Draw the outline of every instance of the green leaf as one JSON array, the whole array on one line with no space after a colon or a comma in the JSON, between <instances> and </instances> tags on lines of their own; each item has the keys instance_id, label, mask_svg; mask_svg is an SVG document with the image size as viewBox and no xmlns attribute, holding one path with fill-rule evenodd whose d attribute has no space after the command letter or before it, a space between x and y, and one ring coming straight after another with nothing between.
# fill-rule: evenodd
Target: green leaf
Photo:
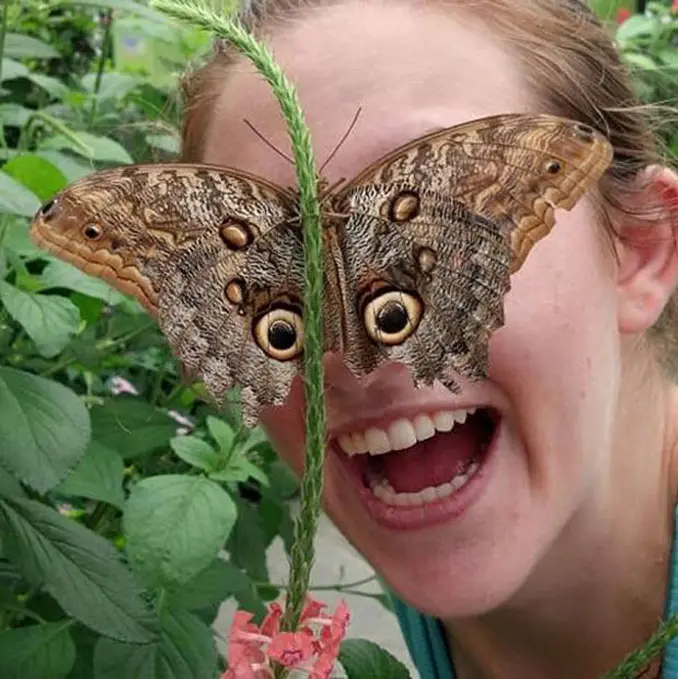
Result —
<instances>
[{"instance_id":1,"label":"green leaf","mask_svg":"<svg viewBox=\"0 0 678 679\"><path fill-rule=\"evenodd\" d=\"M8 630L0 634L0 675L5 679L64 679L73 667L76 656L76 648L70 633L71 621L51 622Z\"/></svg>"},{"instance_id":2,"label":"green leaf","mask_svg":"<svg viewBox=\"0 0 678 679\"><path fill-rule=\"evenodd\" d=\"M27 58L36 59L48 59L59 58L61 55L51 45L36 38L22 34L12 33L7 33L5 36L4 55L19 59Z\"/></svg>"},{"instance_id":3,"label":"green leaf","mask_svg":"<svg viewBox=\"0 0 678 679\"><path fill-rule=\"evenodd\" d=\"M235 437L235 433L229 424L222 420L208 415L207 422L208 430L217 443L222 452L228 453L231 451Z\"/></svg>"},{"instance_id":4,"label":"green leaf","mask_svg":"<svg viewBox=\"0 0 678 679\"><path fill-rule=\"evenodd\" d=\"M66 613L101 634L124 641L149 642L152 636L148 629L152 619L139 594L132 573L120 562L120 556L111 543L74 521L62 516L51 508L36 501L12 498L0 501L0 521L6 555L21 571L26 579L36 586L41 585L61 606Z\"/></svg>"},{"instance_id":5,"label":"green leaf","mask_svg":"<svg viewBox=\"0 0 678 679\"><path fill-rule=\"evenodd\" d=\"M136 76L130 74L111 71L102 75L97 95L97 98L102 101L109 99L116 99L125 97L131 91L143 83L143 80ZM94 93L97 77L95 73L88 73L83 77L81 82L83 87L90 93Z\"/></svg>"},{"instance_id":6,"label":"green leaf","mask_svg":"<svg viewBox=\"0 0 678 679\"><path fill-rule=\"evenodd\" d=\"M172 154L179 154L180 146L179 140L176 135L165 134L163 135L149 135L146 136L146 140L149 145L162 151Z\"/></svg>"},{"instance_id":7,"label":"green leaf","mask_svg":"<svg viewBox=\"0 0 678 679\"><path fill-rule=\"evenodd\" d=\"M46 201L63 188L67 182L66 177L55 165L45 158L32 154L23 154L10 159L3 167L3 171L11 176L33 192L41 201Z\"/></svg>"},{"instance_id":8,"label":"green leaf","mask_svg":"<svg viewBox=\"0 0 678 679\"><path fill-rule=\"evenodd\" d=\"M25 493L19 482L8 472L0 466L0 497L25 497ZM0 592L2 589L0 586Z\"/></svg>"},{"instance_id":9,"label":"green leaf","mask_svg":"<svg viewBox=\"0 0 678 679\"><path fill-rule=\"evenodd\" d=\"M82 460L56 488L55 492L64 495L87 498L108 503L120 509L124 507L125 498L123 489L124 467L123 461L119 454L93 441L89 446Z\"/></svg>"},{"instance_id":10,"label":"green leaf","mask_svg":"<svg viewBox=\"0 0 678 679\"><path fill-rule=\"evenodd\" d=\"M27 188L4 172L0 170L0 213L14 214L20 216L32 218L40 206L41 202L37 196Z\"/></svg>"},{"instance_id":11,"label":"green leaf","mask_svg":"<svg viewBox=\"0 0 678 679\"><path fill-rule=\"evenodd\" d=\"M54 487L83 456L90 435L89 416L85 407L76 394L69 389L53 381L21 371L0 366L0 463L16 477L42 493Z\"/></svg>"},{"instance_id":12,"label":"green leaf","mask_svg":"<svg viewBox=\"0 0 678 679\"><path fill-rule=\"evenodd\" d=\"M63 297L55 295L47 295L25 292L4 281L0 281L0 299L8 312L25 330L36 346L41 355L48 359L60 353L78 331L80 320L80 314L78 308L69 300Z\"/></svg>"},{"instance_id":13,"label":"green leaf","mask_svg":"<svg viewBox=\"0 0 678 679\"><path fill-rule=\"evenodd\" d=\"M96 161L126 164L134 162L124 147L114 140L107 137L99 136L87 132L79 131L73 133L79 142L64 135L58 134L45 138L40 144L40 150L68 150L83 157Z\"/></svg>"},{"instance_id":14,"label":"green leaf","mask_svg":"<svg viewBox=\"0 0 678 679\"><path fill-rule=\"evenodd\" d=\"M51 162L65 175L68 184L82 178L92 173L92 168L70 155L58 151L40 150L35 153Z\"/></svg>"},{"instance_id":15,"label":"green leaf","mask_svg":"<svg viewBox=\"0 0 678 679\"><path fill-rule=\"evenodd\" d=\"M10 217L8 227L3 244L6 248L15 254L30 259L43 258L46 253L35 245L30 239L28 230L26 226L25 219L20 217Z\"/></svg>"},{"instance_id":16,"label":"green leaf","mask_svg":"<svg viewBox=\"0 0 678 679\"><path fill-rule=\"evenodd\" d=\"M134 487L128 500L123 523L130 563L149 585L153 586L187 582L211 563L227 538L235 522L237 513L233 500L219 485L201 476L163 475L145 479Z\"/></svg>"},{"instance_id":17,"label":"green leaf","mask_svg":"<svg viewBox=\"0 0 678 679\"><path fill-rule=\"evenodd\" d=\"M244 458L231 459L227 468L212 472L208 475L214 480L236 482L243 482L251 478L255 479L265 486L269 486L269 481L265 472L253 463Z\"/></svg>"},{"instance_id":18,"label":"green leaf","mask_svg":"<svg viewBox=\"0 0 678 679\"><path fill-rule=\"evenodd\" d=\"M205 441L194 436L179 436L171 439L170 444L175 454L188 463L203 470L210 471L217 469L220 461L220 457L216 451Z\"/></svg>"},{"instance_id":19,"label":"green leaf","mask_svg":"<svg viewBox=\"0 0 678 679\"><path fill-rule=\"evenodd\" d=\"M347 639L341 645L339 659L349 679L373 679L377 677L381 679L410 679L411 676L406 666L385 650L374 643L363 639Z\"/></svg>"},{"instance_id":20,"label":"green leaf","mask_svg":"<svg viewBox=\"0 0 678 679\"><path fill-rule=\"evenodd\" d=\"M22 63L9 58L2 58L2 74L1 81L9 80L27 76L31 71Z\"/></svg>"},{"instance_id":21,"label":"green leaf","mask_svg":"<svg viewBox=\"0 0 678 679\"><path fill-rule=\"evenodd\" d=\"M74 266L62 260L55 259L46 266L41 275L40 279L46 289L53 288L64 288L78 292L103 301L108 304L113 305L120 304L125 301L125 296L120 293L104 281L86 274Z\"/></svg>"},{"instance_id":22,"label":"green leaf","mask_svg":"<svg viewBox=\"0 0 678 679\"><path fill-rule=\"evenodd\" d=\"M652 58L642 53L630 52L626 52L623 57L627 63L635 69L643 72L656 70L660 66Z\"/></svg>"},{"instance_id":23,"label":"green leaf","mask_svg":"<svg viewBox=\"0 0 678 679\"><path fill-rule=\"evenodd\" d=\"M641 14L635 14L618 26L615 36L617 40L624 48L630 42L641 36L649 37L655 32L657 25L656 20Z\"/></svg>"},{"instance_id":24,"label":"green leaf","mask_svg":"<svg viewBox=\"0 0 678 679\"><path fill-rule=\"evenodd\" d=\"M94 659L94 679L215 679L219 675L217 652L210 628L190 612L165 606L161 618L161 630L158 638L153 644L139 645L119 643L109 639L101 639L95 648Z\"/></svg>"},{"instance_id":25,"label":"green leaf","mask_svg":"<svg viewBox=\"0 0 678 679\"><path fill-rule=\"evenodd\" d=\"M7 126L22 127L27 124L29 118L33 115L34 111L16 103L5 103L0 105L0 121L2 124Z\"/></svg>"},{"instance_id":26,"label":"green leaf","mask_svg":"<svg viewBox=\"0 0 678 679\"><path fill-rule=\"evenodd\" d=\"M207 568L179 587L168 589L168 596L170 601L180 607L190 610L201 610L224 601L233 595L237 598L241 595L250 597L255 596L255 588L253 582L246 573L233 564L218 556ZM263 613L265 609L262 603Z\"/></svg>"},{"instance_id":27,"label":"green leaf","mask_svg":"<svg viewBox=\"0 0 678 679\"><path fill-rule=\"evenodd\" d=\"M133 13L159 23L169 23L167 15L132 0L63 0L60 4L64 5L97 7Z\"/></svg>"},{"instance_id":28,"label":"green leaf","mask_svg":"<svg viewBox=\"0 0 678 679\"><path fill-rule=\"evenodd\" d=\"M175 435L178 425L166 414L140 398L128 396L117 396L106 400L103 405L95 406L90 411L92 426L92 438L102 445L117 451L127 460L167 446L170 439Z\"/></svg>"},{"instance_id":29,"label":"green leaf","mask_svg":"<svg viewBox=\"0 0 678 679\"><path fill-rule=\"evenodd\" d=\"M233 563L246 571L254 581L260 582L269 580L267 564L267 549L271 541L264 528L260 512L250 504L240 500L237 505L238 509L238 519L229 537L227 548Z\"/></svg>"},{"instance_id":30,"label":"green leaf","mask_svg":"<svg viewBox=\"0 0 678 679\"><path fill-rule=\"evenodd\" d=\"M65 98L70 92L69 88L59 80L41 73L32 72L28 75L28 79L45 91L54 99L61 100Z\"/></svg>"}]
</instances>

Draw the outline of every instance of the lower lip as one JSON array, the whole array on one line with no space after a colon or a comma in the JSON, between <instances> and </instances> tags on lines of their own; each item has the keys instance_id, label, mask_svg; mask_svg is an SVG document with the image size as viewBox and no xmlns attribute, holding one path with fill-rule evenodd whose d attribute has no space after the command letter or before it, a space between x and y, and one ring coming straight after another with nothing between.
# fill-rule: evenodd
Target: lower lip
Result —
<instances>
[{"instance_id":1,"label":"lower lip","mask_svg":"<svg viewBox=\"0 0 678 679\"><path fill-rule=\"evenodd\" d=\"M340 469L342 476L347 477L355 488L367 512L375 522L386 528L398 530L416 530L459 519L478 499L488 482L491 473L492 465L501 430L501 422L498 422L487 450L478 469L465 485L450 496L431 503L415 506L395 506L387 504L375 496L365 485L346 455L339 449L334 441L330 447L331 455Z\"/></svg>"}]
</instances>

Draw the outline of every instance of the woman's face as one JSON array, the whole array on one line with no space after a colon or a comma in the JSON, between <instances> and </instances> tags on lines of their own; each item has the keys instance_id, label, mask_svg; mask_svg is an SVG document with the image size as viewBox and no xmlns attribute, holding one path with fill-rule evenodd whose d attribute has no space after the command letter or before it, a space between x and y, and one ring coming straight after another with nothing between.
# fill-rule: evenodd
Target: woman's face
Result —
<instances>
[{"instance_id":1,"label":"woman's face","mask_svg":"<svg viewBox=\"0 0 678 679\"><path fill-rule=\"evenodd\" d=\"M404 365L385 364L360 382L344 366L339 356L327 356L327 399L330 436L363 433L370 428L387 432L387 446L403 445L413 429L426 443L360 463L391 483L391 490L412 495L405 499L379 499L350 467L336 437L327 451L325 507L340 529L404 600L434 615L448 618L482 612L506 602L525 582L537 563L569 525L586 520L609 449L619 380L619 335L617 330L615 278L591 209L585 201L570 212L558 212L554 231L536 246L514 278L505 302L505 324L490 340L490 379L475 384L461 380L462 392L455 395L440 385L415 390ZM330 182L351 177L383 154L425 133L500 112L544 112L524 83L515 59L490 37L487 26L451 10L356 2L310 12L302 19L275 29L269 42L277 59L297 86L320 164L330 154L360 107L363 110L356 125L323 173ZM239 65L228 76L206 139L206 162L238 167L288 187L295 184L294 170L244 125L244 118L275 146L287 152L288 143L277 105L267 87L245 62ZM284 406L264 412L263 423L279 453L297 472L302 473L304 444L302 389L298 379ZM431 421L449 430L451 414L462 417L469 408L491 409L497 421L488 429L473 418L449 431L437 431L431 438ZM455 474L471 456L480 459L478 470L469 479ZM373 431L366 438L376 453L385 437ZM427 481L445 491L418 493ZM492 437L487 451L481 451L480 438ZM449 460L462 461L452 470Z\"/></svg>"}]
</instances>

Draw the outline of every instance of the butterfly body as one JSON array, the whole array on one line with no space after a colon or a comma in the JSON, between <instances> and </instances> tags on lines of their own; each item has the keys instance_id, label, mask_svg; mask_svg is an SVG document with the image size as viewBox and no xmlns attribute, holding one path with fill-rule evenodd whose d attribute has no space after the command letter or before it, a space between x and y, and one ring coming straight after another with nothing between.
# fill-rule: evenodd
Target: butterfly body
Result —
<instances>
[{"instance_id":1,"label":"butterfly body","mask_svg":"<svg viewBox=\"0 0 678 679\"><path fill-rule=\"evenodd\" d=\"M409 364L416 384L429 384L436 378L454 390L456 373L474 379L486 377L489 335L503 324L503 299L510 286L510 276L521 266L533 244L551 230L556 207L570 209L604 172L613 154L607 140L589 128L560 118L516 114L483 119L428 135L390 153L323 200L325 351L337 351L357 375L367 374L386 359ZM189 373L200 376L217 400L234 384L242 385L244 419L254 422L262 406L280 404L300 368L303 345L303 234L296 193L239 170L207 165L163 164L100 171L70 186L36 215L31 233L38 244L139 299L157 320L171 347Z\"/></svg>"}]
</instances>

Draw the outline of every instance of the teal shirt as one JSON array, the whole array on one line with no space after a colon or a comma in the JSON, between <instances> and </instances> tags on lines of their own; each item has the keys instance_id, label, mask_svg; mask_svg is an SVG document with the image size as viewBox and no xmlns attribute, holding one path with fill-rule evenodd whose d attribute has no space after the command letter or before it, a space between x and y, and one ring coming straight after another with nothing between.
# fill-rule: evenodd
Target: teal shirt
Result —
<instances>
[{"instance_id":1,"label":"teal shirt","mask_svg":"<svg viewBox=\"0 0 678 679\"><path fill-rule=\"evenodd\" d=\"M393 601L397 617L409 651L415 665L422 679L456 679L441 623L438 619L420 613L394 597ZM666 611L666 617L678 612L678 508L674 522L674 533ZM678 679L678 638L674 638L669 644L664 655L661 675L661 679Z\"/></svg>"}]
</instances>

